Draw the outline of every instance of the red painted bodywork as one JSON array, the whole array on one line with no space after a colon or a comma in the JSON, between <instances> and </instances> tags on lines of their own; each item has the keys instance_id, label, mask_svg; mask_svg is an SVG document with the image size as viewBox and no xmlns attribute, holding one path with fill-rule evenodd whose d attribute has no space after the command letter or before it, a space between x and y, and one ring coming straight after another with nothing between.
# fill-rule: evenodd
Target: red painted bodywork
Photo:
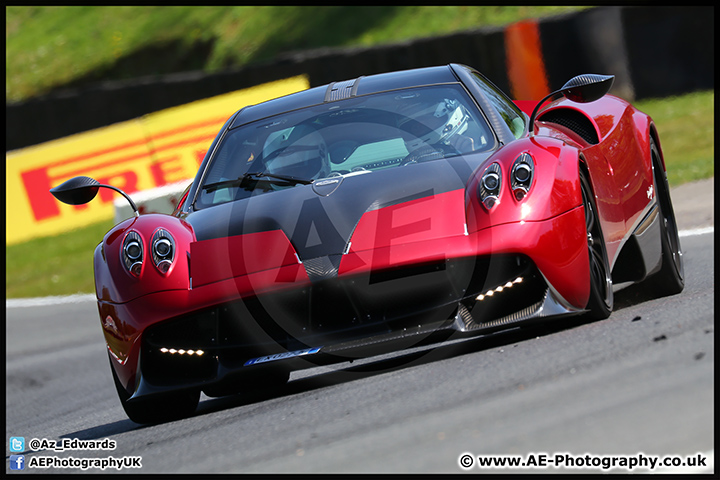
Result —
<instances>
[{"instance_id":1,"label":"red painted bodywork","mask_svg":"<svg viewBox=\"0 0 720 480\"><path fill-rule=\"evenodd\" d=\"M190 245L191 273L194 288L224 280L246 276L251 277L264 278L263 283L255 288L251 282L237 293L242 296L263 292L269 287L263 284L287 283L308 280L307 275L302 267L288 238L281 230L268 231L195 242Z\"/></svg>"},{"instance_id":2,"label":"red painted bodywork","mask_svg":"<svg viewBox=\"0 0 720 480\"><path fill-rule=\"evenodd\" d=\"M580 104L565 99L555 102L550 108L569 108L582 112L592 120L600 140L597 145L590 145L570 130L557 125L544 123L540 114L535 129L536 137L549 136L577 146L581 156L588 168L612 268L622 246L649 208L653 199L651 190L653 180L649 142L651 137L660 145L650 117L639 111L623 100L607 94L598 101L586 104Z\"/></svg>"}]
</instances>

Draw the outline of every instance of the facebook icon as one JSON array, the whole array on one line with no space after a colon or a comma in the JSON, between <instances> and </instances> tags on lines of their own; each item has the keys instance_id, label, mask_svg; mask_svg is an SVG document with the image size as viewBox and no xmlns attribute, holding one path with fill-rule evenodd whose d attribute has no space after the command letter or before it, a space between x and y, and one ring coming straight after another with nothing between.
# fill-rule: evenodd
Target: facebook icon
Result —
<instances>
[{"instance_id":1,"label":"facebook icon","mask_svg":"<svg viewBox=\"0 0 720 480\"><path fill-rule=\"evenodd\" d=\"M10 455L10 469L13 470L24 470L25 466L25 464L24 455Z\"/></svg>"}]
</instances>

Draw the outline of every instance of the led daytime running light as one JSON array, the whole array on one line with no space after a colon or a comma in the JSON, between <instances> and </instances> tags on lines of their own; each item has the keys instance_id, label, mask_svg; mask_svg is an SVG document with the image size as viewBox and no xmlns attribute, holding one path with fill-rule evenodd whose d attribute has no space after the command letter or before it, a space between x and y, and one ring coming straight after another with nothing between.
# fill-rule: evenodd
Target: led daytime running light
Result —
<instances>
[{"instance_id":1,"label":"led daytime running light","mask_svg":"<svg viewBox=\"0 0 720 480\"><path fill-rule=\"evenodd\" d=\"M522 283L523 279L522 277L518 277L511 282L509 281L502 285L496 287L496 288L489 290L483 294L478 295L476 298L477 301L483 301L487 297L492 297L495 293L499 293L506 289L510 288L517 284Z\"/></svg>"},{"instance_id":2,"label":"led daytime running light","mask_svg":"<svg viewBox=\"0 0 720 480\"><path fill-rule=\"evenodd\" d=\"M164 353L184 355L192 356L195 355L200 356L204 355L204 351L200 349L195 350L191 349L186 350L184 349L180 349L161 347L160 352Z\"/></svg>"}]
</instances>

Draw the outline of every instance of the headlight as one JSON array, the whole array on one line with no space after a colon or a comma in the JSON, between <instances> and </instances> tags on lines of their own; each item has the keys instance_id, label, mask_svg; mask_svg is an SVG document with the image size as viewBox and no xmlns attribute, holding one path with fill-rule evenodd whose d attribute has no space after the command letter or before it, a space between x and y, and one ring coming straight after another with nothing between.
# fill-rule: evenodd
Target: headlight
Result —
<instances>
[{"instance_id":1,"label":"headlight","mask_svg":"<svg viewBox=\"0 0 720 480\"><path fill-rule=\"evenodd\" d=\"M173 238L167 230L160 228L154 234L151 241L152 249L152 255L153 263L161 273L165 274L169 271L174 259L175 249L175 243Z\"/></svg>"},{"instance_id":2,"label":"headlight","mask_svg":"<svg viewBox=\"0 0 720 480\"><path fill-rule=\"evenodd\" d=\"M511 170L510 179L510 185L516 200L520 201L526 196L532 184L534 168L533 158L527 153L522 153L514 162Z\"/></svg>"},{"instance_id":3,"label":"headlight","mask_svg":"<svg viewBox=\"0 0 720 480\"><path fill-rule=\"evenodd\" d=\"M502 175L500 165L497 163L493 163L484 172L478 185L478 193L480 200L489 211L496 203L500 194L502 182Z\"/></svg>"},{"instance_id":4,"label":"headlight","mask_svg":"<svg viewBox=\"0 0 720 480\"><path fill-rule=\"evenodd\" d=\"M143 260L143 244L140 236L136 231L131 231L125 237L121 254L124 265L131 274L137 277L139 276L142 270Z\"/></svg>"}]
</instances>

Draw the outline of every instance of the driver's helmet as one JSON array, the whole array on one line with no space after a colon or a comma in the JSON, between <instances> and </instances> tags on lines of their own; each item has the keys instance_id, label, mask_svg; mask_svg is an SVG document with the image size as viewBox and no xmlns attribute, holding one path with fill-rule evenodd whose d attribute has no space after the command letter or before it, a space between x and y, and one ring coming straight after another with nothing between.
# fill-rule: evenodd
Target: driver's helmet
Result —
<instances>
[{"instance_id":1,"label":"driver's helmet","mask_svg":"<svg viewBox=\"0 0 720 480\"><path fill-rule=\"evenodd\" d=\"M316 130L296 127L287 141L279 146L280 151L272 158L266 162L265 169L270 173L302 179L315 179L329 175L329 164L326 144L322 136Z\"/></svg>"},{"instance_id":2,"label":"driver's helmet","mask_svg":"<svg viewBox=\"0 0 720 480\"><path fill-rule=\"evenodd\" d=\"M414 117L413 127L408 131L415 136L405 143L409 152L425 144L431 145L441 143L447 144L457 135L464 133L468 127L469 115L465 107L457 100L444 99L443 101L424 110Z\"/></svg>"}]
</instances>

